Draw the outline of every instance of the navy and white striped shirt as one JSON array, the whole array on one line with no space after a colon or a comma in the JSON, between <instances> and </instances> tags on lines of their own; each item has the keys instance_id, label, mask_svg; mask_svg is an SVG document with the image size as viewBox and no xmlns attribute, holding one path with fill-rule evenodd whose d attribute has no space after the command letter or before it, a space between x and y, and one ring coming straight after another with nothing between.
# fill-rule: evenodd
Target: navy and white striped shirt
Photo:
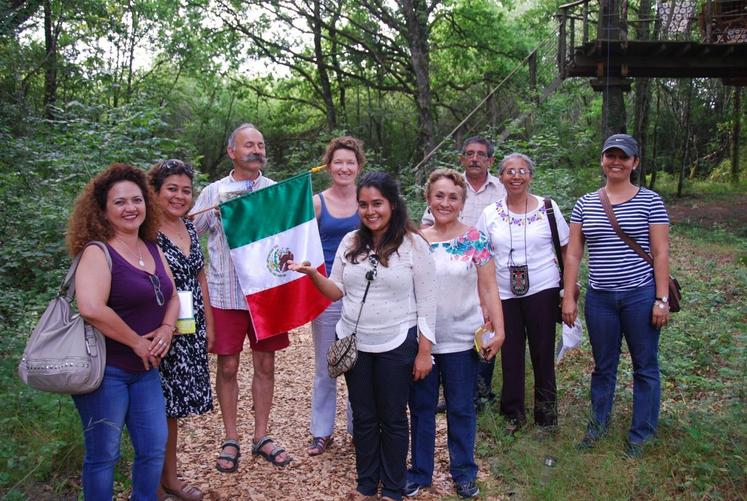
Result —
<instances>
[{"instance_id":1,"label":"navy and white striped shirt","mask_svg":"<svg viewBox=\"0 0 747 501\"><path fill-rule=\"evenodd\" d=\"M653 281L653 269L616 234L603 209L597 191L582 196L576 203L569 222L581 224L589 253L589 286L594 289L607 290L628 290L647 285ZM645 188L640 188L636 195L621 204L611 205L622 230L640 245L645 251L650 253L649 224L669 224L668 214L661 198L658 194Z\"/></svg>"}]
</instances>

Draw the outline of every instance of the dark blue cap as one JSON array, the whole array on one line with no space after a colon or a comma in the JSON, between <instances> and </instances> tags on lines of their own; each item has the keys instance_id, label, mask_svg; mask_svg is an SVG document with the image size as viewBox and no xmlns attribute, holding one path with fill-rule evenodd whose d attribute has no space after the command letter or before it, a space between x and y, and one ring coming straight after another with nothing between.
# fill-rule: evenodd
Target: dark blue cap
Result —
<instances>
[{"instance_id":1,"label":"dark blue cap","mask_svg":"<svg viewBox=\"0 0 747 501\"><path fill-rule=\"evenodd\" d=\"M614 148L622 150L629 156L638 156L638 144L634 137L627 134L615 134L608 137L604 143L602 153Z\"/></svg>"}]
</instances>

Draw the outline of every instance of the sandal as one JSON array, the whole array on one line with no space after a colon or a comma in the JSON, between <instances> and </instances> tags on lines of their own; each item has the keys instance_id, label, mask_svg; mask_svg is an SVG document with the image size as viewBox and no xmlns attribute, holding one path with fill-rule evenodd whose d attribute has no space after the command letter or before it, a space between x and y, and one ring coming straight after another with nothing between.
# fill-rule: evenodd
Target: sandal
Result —
<instances>
[{"instance_id":1,"label":"sandal","mask_svg":"<svg viewBox=\"0 0 747 501\"><path fill-rule=\"evenodd\" d=\"M181 486L178 490L171 489L162 484L161 488L168 494L174 496L183 501L201 501L204 496L203 492L198 488L192 485L183 482ZM219 459L224 459L229 460L225 457Z\"/></svg>"},{"instance_id":2,"label":"sandal","mask_svg":"<svg viewBox=\"0 0 747 501\"><path fill-rule=\"evenodd\" d=\"M291 456L287 456L285 461L280 461L276 458L284 452L286 452L284 448L275 446L270 453L263 451L262 447L269 443L274 444L273 438L265 436L260 438L258 442L254 443L252 449L252 454L263 458L274 465L280 467L286 467L292 460Z\"/></svg>"},{"instance_id":3,"label":"sandal","mask_svg":"<svg viewBox=\"0 0 747 501\"><path fill-rule=\"evenodd\" d=\"M240 445L238 441L234 439L227 439L221 447L221 451L217 459L227 461L231 463L231 467L225 467L218 463L216 463L216 468L219 472L226 473L232 473L238 471L238 462L241 455L240 450ZM236 449L236 454L234 455L223 452L226 447L232 447Z\"/></svg>"},{"instance_id":4,"label":"sandal","mask_svg":"<svg viewBox=\"0 0 747 501\"><path fill-rule=\"evenodd\" d=\"M307 450L309 456L314 456L319 455L325 452L327 448L331 446L333 442L333 438L331 435L326 437L314 437L312 440L310 445Z\"/></svg>"}]
</instances>

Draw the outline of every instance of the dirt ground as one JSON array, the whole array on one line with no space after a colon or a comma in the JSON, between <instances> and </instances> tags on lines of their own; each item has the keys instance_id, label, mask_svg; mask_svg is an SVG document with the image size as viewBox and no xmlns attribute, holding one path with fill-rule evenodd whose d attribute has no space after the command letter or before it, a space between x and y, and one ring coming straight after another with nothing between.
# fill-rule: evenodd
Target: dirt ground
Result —
<instances>
[{"instance_id":1,"label":"dirt ground","mask_svg":"<svg viewBox=\"0 0 747 501\"><path fill-rule=\"evenodd\" d=\"M338 383L338 407L334 445L322 455L310 458L305 451L310 438L308 430L311 404L311 391L314 371L313 346L308 325L291 333L291 347L277 354L275 396L271 416L270 435L293 456L293 462L286 468L276 468L262 458L251 456L251 441L254 424L250 389L252 370L250 353L243 357L240 376L239 431L241 435L242 454L238 473L222 474L215 469L215 459L224 435L216 398L216 410L210 414L182 420L179 431L179 471L184 478L201 488L209 500L340 500L355 486L355 457L350 437L346 431L345 404L347 395L343 379ZM437 429L436 469L432 486L418 496L418 500L432 500L455 495L448 471L445 416L439 415ZM486 468L481 467L480 481L487 477ZM215 371L215 360L211 360L214 379Z\"/></svg>"},{"instance_id":2,"label":"dirt ground","mask_svg":"<svg viewBox=\"0 0 747 501\"><path fill-rule=\"evenodd\" d=\"M747 235L747 193L737 196L730 196L728 200L722 200L704 195L689 195L669 203L667 208L674 224L687 224L708 227L721 225L741 235Z\"/></svg>"},{"instance_id":3,"label":"dirt ground","mask_svg":"<svg viewBox=\"0 0 747 501\"><path fill-rule=\"evenodd\" d=\"M210 414L182 420L180 426L179 471L185 479L201 488L209 500L340 500L355 486L355 456L350 437L345 431L345 413L346 390L342 378L339 385L335 442L322 456L309 457L305 451L310 437L308 432L314 369L313 346L309 330L306 326L292 332L291 347L277 354L276 362L276 387L269 434L295 458L287 468L278 468L251 454L251 439L253 432L253 418L250 388L252 371L251 358L248 351L242 361L240 377L239 428L241 434L242 454L238 473L222 474L215 470L215 458L224 436L217 398L215 402L216 410ZM725 203L705 197L686 197L668 205L673 224L693 224L701 226L725 225L739 233L747 233L747 195L742 195ZM436 468L432 487L417 496L419 500L433 500L455 495L448 472L448 452L446 446L446 427L444 415L440 415L437 422ZM481 465L478 480L490 482L487 465ZM212 363L214 381L215 359Z\"/></svg>"}]
</instances>

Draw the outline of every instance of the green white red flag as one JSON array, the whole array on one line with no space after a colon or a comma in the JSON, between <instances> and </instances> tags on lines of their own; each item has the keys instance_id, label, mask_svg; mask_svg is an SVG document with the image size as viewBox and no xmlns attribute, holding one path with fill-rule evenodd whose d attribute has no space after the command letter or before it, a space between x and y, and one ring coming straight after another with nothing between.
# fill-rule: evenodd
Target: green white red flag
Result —
<instances>
[{"instance_id":1,"label":"green white red flag","mask_svg":"<svg viewBox=\"0 0 747 501\"><path fill-rule=\"evenodd\" d=\"M235 268L253 320L255 333L259 341L303 325L318 316L330 303L315 287L308 276L288 270L287 262L291 260L298 262L307 261L325 275L324 258L312 200L311 173L304 173L259 190L230 200L220 205L221 218Z\"/></svg>"}]
</instances>

